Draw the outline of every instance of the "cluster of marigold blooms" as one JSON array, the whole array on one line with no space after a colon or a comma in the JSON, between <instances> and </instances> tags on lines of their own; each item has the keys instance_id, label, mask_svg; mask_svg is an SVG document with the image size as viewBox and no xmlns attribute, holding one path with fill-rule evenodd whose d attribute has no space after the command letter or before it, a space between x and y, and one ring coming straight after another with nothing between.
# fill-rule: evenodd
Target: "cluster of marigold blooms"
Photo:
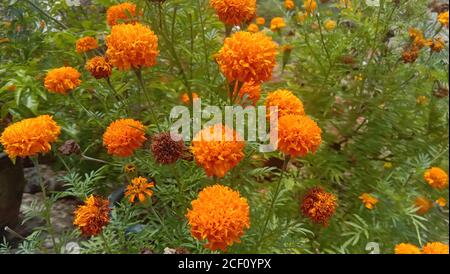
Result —
<instances>
[{"instance_id":1,"label":"cluster of marigold blooms","mask_svg":"<svg viewBox=\"0 0 450 274\"><path fill-rule=\"evenodd\" d=\"M158 38L149 27L138 22L140 13L132 3L125 3L109 7L106 20L112 31L106 38L106 51L104 55L97 55L87 61L85 68L95 79L109 78L114 67L120 70L137 70L155 65L158 54ZM256 104L259 98L261 84L271 79L279 46L271 38L262 32L238 31L226 38L222 47L214 57L232 89L229 93L230 98L250 99L251 104ZM223 185L215 184L200 191L197 199L193 201L186 215L192 236L200 240L206 240L206 248L225 251L232 244L239 241L245 230L250 227L249 204L239 192ZM278 110L278 149L288 159L314 154L321 144L321 130L315 121L305 114L302 101L289 90L279 89L268 94L265 103L266 107L276 106ZM142 148L148 139L154 161L163 165L173 164L181 158L186 149L184 142L173 140L169 132L160 132L147 139L145 126L139 121L128 117L111 122L103 134L103 144L110 155L124 158L132 156L136 150ZM221 123L202 130L196 134L190 148L197 165L203 168L207 176L222 178L244 158L245 143L236 132ZM7 127L0 137L0 141L10 158L33 156L50 151L52 143L56 141L60 133L60 128L50 115L42 115L35 118L25 119ZM98 235L109 222L110 206L108 200L98 196L91 195L76 209L74 223L84 235L91 236ZM314 222L326 226L338 207L337 197L318 185L307 192L300 203L300 212ZM210 5L216 12L220 20L229 26L239 25L256 17L256 0L245 0L234 2L219 0L210 0ZM66 95L81 84L80 73L74 68L66 66L48 71L44 84L48 91ZM153 195L155 185L152 180L141 176L132 178L125 191L125 195L131 203L144 202ZM439 169L433 168L425 173L425 178L432 187L443 189L449 184L447 174ZM92 37L83 37L76 42L76 52L100 54L98 41ZM360 197L366 207L372 209L379 200L365 192ZM314 0L304 1L307 12L313 12L317 5ZM136 174L136 167L128 164L124 170L130 174ZM221 139L209 140L207 136L222 135ZM182 97L183 103L190 103L187 95ZM264 24L263 19L257 18L257 24ZM292 5L288 2L285 8L292 9Z\"/></svg>"},{"instance_id":2,"label":"cluster of marigold blooms","mask_svg":"<svg viewBox=\"0 0 450 274\"><path fill-rule=\"evenodd\" d=\"M442 51L445 47L445 40L441 37L425 38L424 34L421 30L411 27L408 30L410 39L410 43L405 47L402 54L402 58L404 63L414 63L420 55L420 51L425 47L429 47L431 51L430 54ZM439 13L437 19L441 26L448 28L448 11Z\"/></svg>"}]
</instances>

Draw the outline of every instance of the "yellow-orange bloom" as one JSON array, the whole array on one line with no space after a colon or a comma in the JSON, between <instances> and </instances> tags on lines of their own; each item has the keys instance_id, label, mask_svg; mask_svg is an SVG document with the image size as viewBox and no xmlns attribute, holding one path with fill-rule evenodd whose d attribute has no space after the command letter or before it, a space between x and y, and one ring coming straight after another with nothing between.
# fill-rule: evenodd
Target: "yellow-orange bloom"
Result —
<instances>
[{"instance_id":1,"label":"yellow-orange bloom","mask_svg":"<svg viewBox=\"0 0 450 274\"><path fill-rule=\"evenodd\" d=\"M48 72L45 78L44 83L45 87L51 92L63 94L67 94L71 90L79 86L81 82L80 78L81 74L74 68L66 66L54 69L53 69Z\"/></svg>"},{"instance_id":2,"label":"yellow-orange bloom","mask_svg":"<svg viewBox=\"0 0 450 274\"><path fill-rule=\"evenodd\" d=\"M249 24L249 25L247 29L247 31L254 33L258 32L259 30L259 28L257 24L253 23Z\"/></svg>"},{"instance_id":3,"label":"yellow-orange bloom","mask_svg":"<svg viewBox=\"0 0 450 274\"><path fill-rule=\"evenodd\" d=\"M82 53L87 52L91 50L96 49L99 47L97 40L94 38L89 36L78 39L76 42L76 50L78 53Z\"/></svg>"},{"instance_id":4,"label":"yellow-orange bloom","mask_svg":"<svg viewBox=\"0 0 450 274\"><path fill-rule=\"evenodd\" d=\"M315 0L304 0L304 6L305 10L309 13L313 13L316 9L317 8L317 4Z\"/></svg>"},{"instance_id":5,"label":"yellow-orange bloom","mask_svg":"<svg viewBox=\"0 0 450 274\"><path fill-rule=\"evenodd\" d=\"M245 22L249 21L253 19L256 13L256 0L210 0L210 6L214 9L220 20L224 23L228 25L238 25Z\"/></svg>"},{"instance_id":6,"label":"yellow-orange bloom","mask_svg":"<svg viewBox=\"0 0 450 274\"><path fill-rule=\"evenodd\" d=\"M419 197L415 199L415 206L418 208L416 213L420 215L424 215L425 214L433 207L433 202L428 199L424 197Z\"/></svg>"},{"instance_id":7,"label":"yellow-orange bloom","mask_svg":"<svg viewBox=\"0 0 450 274\"><path fill-rule=\"evenodd\" d=\"M51 116L47 115L41 115L37 117L25 119L10 125L5 129L0 137L0 141L4 148L4 152L12 159L19 157L35 156L40 153L47 153L51 148L51 143L55 142L60 135L61 129L59 125L55 122Z\"/></svg>"},{"instance_id":8,"label":"yellow-orange bloom","mask_svg":"<svg viewBox=\"0 0 450 274\"><path fill-rule=\"evenodd\" d=\"M366 208L371 209L373 209L378 202L378 199L375 197L367 193L363 193L363 194L359 196L359 200L360 198L364 204Z\"/></svg>"},{"instance_id":9,"label":"yellow-orange bloom","mask_svg":"<svg viewBox=\"0 0 450 274\"><path fill-rule=\"evenodd\" d=\"M189 95L187 93L183 93L181 96L181 100L183 104L188 105L190 101ZM198 94L194 92L192 94L192 99L194 100L200 98Z\"/></svg>"},{"instance_id":10,"label":"yellow-orange bloom","mask_svg":"<svg viewBox=\"0 0 450 274\"><path fill-rule=\"evenodd\" d=\"M330 219L334 214L338 205L336 196L333 194L326 191L320 187L315 187L310 189L307 194L303 198L301 204L300 209L303 215L309 218L314 222L326 226L328 225Z\"/></svg>"},{"instance_id":11,"label":"yellow-orange bloom","mask_svg":"<svg viewBox=\"0 0 450 274\"><path fill-rule=\"evenodd\" d=\"M140 176L132 179L130 184L126 187L125 194L129 199L130 202L133 203L137 202L138 199L141 203L145 201L147 197L151 197L153 194L154 182L150 182L145 178Z\"/></svg>"},{"instance_id":12,"label":"yellow-orange bloom","mask_svg":"<svg viewBox=\"0 0 450 274\"><path fill-rule=\"evenodd\" d=\"M439 242L430 242L432 243L427 243L426 245L422 247L422 254L449 254L449 245Z\"/></svg>"},{"instance_id":13,"label":"yellow-orange bloom","mask_svg":"<svg viewBox=\"0 0 450 274\"><path fill-rule=\"evenodd\" d=\"M136 149L140 148L146 140L144 128L144 125L139 121L131 119L120 119L111 123L108 127L103 135L103 144L107 149L109 154L122 157L127 157L132 155Z\"/></svg>"},{"instance_id":14,"label":"yellow-orange bloom","mask_svg":"<svg viewBox=\"0 0 450 274\"><path fill-rule=\"evenodd\" d=\"M440 207L445 207L447 203L446 199L443 197L441 197L439 198L435 201Z\"/></svg>"},{"instance_id":15,"label":"yellow-orange bloom","mask_svg":"<svg viewBox=\"0 0 450 274\"><path fill-rule=\"evenodd\" d=\"M448 29L449 25L449 11L445 11L447 12L443 12L438 15L438 20L442 25L447 27Z\"/></svg>"},{"instance_id":16,"label":"yellow-orange bloom","mask_svg":"<svg viewBox=\"0 0 450 274\"><path fill-rule=\"evenodd\" d=\"M193 140L191 150L198 165L202 166L208 176L224 177L227 172L238 164L244 157L243 149L245 144L239 136L237 132L221 124L217 124L206 128L197 133Z\"/></svg>"},{"instance_id":17,"label":"yellow-orange bloom","mask_svg":"<svg viewBox=\"0 0 450 274\"><path fill-rule=\"evenodd\" d=\"M448 176L446 172L440 168L436 167L433 167L429 169L424 173L424 178L431 187L434 188L441 190L445 189L448 185Z\"/></svg>"},{"instance_id":18,"label":"yellow-orange bloom","mask_svg":"<svg viewBox=\"0 0 450 274\"><path fill-rule=\"evenodd\" d=\"M244 84L239 91L239 94L238 94L241 99L241 103L245 103L245 101L249 101L254 105L256 105L260 98L261 89L261 85L260 84L256 84L252 82L250 82Z\"/></svg>"},{"instance_id":19,"label":"yellow-orange bloom","mask_svg":"<svg viewBox=\"0 0 450 274\"><path fill-rule=\"evenodd\" d=\"M265 105L268 113L266 117L270 117L270 113L269 108L274 106L278 107L278 117L280 118L287 115L305 115L305 113L302 101L291 92L290 90L280 89L273 92L269 93L265 101Z\"/></svg>"},{"instance_id":20,"label":"yellow-orange bloom","mask_svg":"<svg viewBox=\"0 0 450 274\"><path fill-rule=\"evenodd\" d=\"M92 76L96 78L96 79L107 78L111 75L112 71L112 67L110 63L105 57L101 56L95 56L86 62L85 68Z\"/></svg>"},{"instance_id":21,"label":"yellow-orange bloom","mask_svg":"<svg viewBox=\"0 0 450 274\"><path fill-rule=\"evenodd\" d=\"M142 67L148 67L156 64L156 58L159 54L158 47L158 38L151 29L146 26L137 23L135 24L120 24L112 27L111 34L107 36L106 43L108 48L106 54L112 65L120 70L128 70L132 68L138 69Z\"/></svg>"},{"instance_id":22,"label":"yellow-orange bloom","mask_svg":"<svg viewBox=\"0 0 450 274\"><path fill-rule=\"evenodd\" d=\"M329 19L325 21L324 26L326 30L330 31L336 28L337 23L336 22L336 21Z\"/></svg>"},{"instance_id":23,"label":"yellow-orange bloom","mask_svg":"<svg viewBox=\"0 0 450 274\"><path fill-rule=\"evenodd\" d=\"M111 25L111 27L120 23L133 23L137 21L135 17L136 17L136 5L132 3L126 2L127 3L123 3L109 7L107 11L107 22L110 27Z\"/></svg>"},{"instance_id":24,"label":"yellow-orange bloom","mask_svg":"<svg viewBox=\"0 0 450 274\"><path fill-rule=\"evenodd\" d=\"M213 251L219 249L224 251L235 242L239 243L245 229L250 228L249 207L248 203L245 198L241 197L239 192L233 190L228 187L217 184L205 188L200 192L197 199L192 202L192 209L188 209L186 216L190 225L192 236L200 240L207 240L206 247Z\"/></svg>"},{"instance_id":25,"label":"yellow-orange bloom","mask_svg":"<svg viewBox=\"0 0 450 274\"><path fill-rule=\"evenodd\" d=\"M434 39L431 44L430 47L431 50L435 52L439 52L445 48L445 44L444 40L440 37L439 37L435 39Z\"/></svg>"},{"instance_id":26,"label":"yellow-orange bloom","mask_svg":"<svg viewBox=\"0 0 450 274\"><path fill-rule=\"evenodd\" d=\"M282 29L286 27L286 22L285 24L284 18L280 17L274 17L271 21L270 25L270 29L273 31L281 30Z\"/></svg>"},{"instance_id":27,"label":"yellow-orange bloom","mask_svg":"<svg viewBox=\"0 0 450 274\"><path fill-rule=\"evenodd\" d=\"M277 45L272 39L261 32L256 33L244 32L241 31L234 34L230 37L226 38L223 46L220 51L216 54L216 60L218 63L222 72L230 82L236 80L242 83L251 82L260 83L271 79L273 69L276 63Z\"/></svg>"},{"instance_id":28,"label":"yellow-orange bloom","mask_svg":"<svg viewBox=\"0 0 450 274\"><path fill-rule=\"evenodd\" d=\"M135 167L137 166L131 163L129 163L124 166L124 172L126 173L130 173L128 174L136 172L137 168Z\"/></svg>"},{"instance_id":29,"label":"yellow-orange bloom","mask_svg":"<svg viewBox=\"0 0 450 274\"><path fill-rule=\"evenodd\" d=\"M292 157L304 157L310 152L314 154L320 145L322 140L321 137L321 130L316 123L312 119L305 115L287 115L280 118L278 122L278 150Z\"/></svg>"},{"instance_id":30,"label":"yellow-orange bloom","mask_svg":"<svg viewBox=\"0 0 450 274\"><path fill-rule=\"evenodd\" d=\"M419 49L424 47L425 46L431 46L433 42L432 41L431 39L425 39L423 32L421 30L410 27L408 30L408 32L413 44L413 46L420 48Z\"/></svg>"},{"instance_id":31,"label":"yellow-orange bloom","mask_svg":"<svg viewBox=\"0 0 450 274\"><path fill-rule=\"evenodd\" d=\"M295 3L291 0L285 0L284 5L286 9L290 10L294 8L295 7Z\"/></svg>"},{"instance_id":32,"label":"yellow-orange bloom","mask_svg":"<svg viewBox=\"0 0 450 274\"><path fill-rule=\"evenodd\" d=\"M92 195L90 195L87 199L84 204L78 207L75 212L75 218L73 224L79 228L84 235L89 236L94 236L100 234L104 226L106 226L109 222L109 214L110 210L109 205L109 201L106 199Z\"/></svg>"},{"instance_id":33,"label":"yellow-orange bloom","mask_svg":"<svg viewBox=\"0 0 450 274\"><path fill-rule=\"evenodd\" d=\"M420 249L416 246L412 244L406 243L400 243L395 246L395 254L421 254L421 253Z\"/></svg>"},{"instance_id":34,"label":"yellow-orange bloom","mask_svg":"<svg viewBox=\"0 0 450 274\"><path fill-rule=\"evenodd\" d=\"M255 21L257 25L265 25L265 18L263 17L257 17Z\"/></svg>"}]
</instances>

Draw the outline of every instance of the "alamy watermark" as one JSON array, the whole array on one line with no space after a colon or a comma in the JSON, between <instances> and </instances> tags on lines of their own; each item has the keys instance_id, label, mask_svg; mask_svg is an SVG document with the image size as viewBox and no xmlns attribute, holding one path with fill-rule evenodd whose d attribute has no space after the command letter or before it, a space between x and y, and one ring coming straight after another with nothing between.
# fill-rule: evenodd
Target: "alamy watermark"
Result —
<instances>
[{"instance_id":1,"label":"alamy watermark","mask_svg":"<svg viewBox=\"0 0 450 274\"><path fill-rule=\"evenodd\" d=\"M189 141L242 141L253 142L259 144L259 152L271 152L277 150L278 128L278 108L274 106L268 109L264 106L247 106L244 108L241 106L225 106L223 114L221 108L217 106L205 106L202 110L201 98L193 100L192 113L192 120L190 108L183 106L177 106L173 107L170 113L170 118L173 123L170 128L171 138L176 141L180 140ZM225 124L227 129L224 135L221 128L213 126ZM198 134L202 129L214 127L212 131L203 131L202 134ZM238 134L233 134L234 129ZM209 120L203 123L207 118Z\"/></svg>"}]
</instances>

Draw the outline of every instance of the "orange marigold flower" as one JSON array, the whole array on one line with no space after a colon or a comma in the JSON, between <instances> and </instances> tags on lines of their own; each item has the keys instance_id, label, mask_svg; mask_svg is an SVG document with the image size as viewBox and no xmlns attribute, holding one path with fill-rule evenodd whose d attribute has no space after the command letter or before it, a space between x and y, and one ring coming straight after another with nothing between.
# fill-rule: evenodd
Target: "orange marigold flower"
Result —
<instances>
[{"instance_id":1,"label":"orange marigold flower","mask_svg":"<svg viewBox=\"0 0 450 274\"><path fill-rule=\"evenodd\" d=\"M135 150L143 145L146 140L144 128L144 125L139 121L131 119L120 119L111 123L108 127L103 135L103 144L107 149L109 154L122 157L127 157L132 155Z\"/></svg>"},{"instance_id":2,"label":"orange marigold flower","mask_svg":"<svg viewBox=\"0 0 450 274\"><path fill-rule=\"evenodd\" d=\"M239 192L233 190L228 187L217 184L205 188L200 192L197 199L192 202L192 209L188 209L186 216L190 225L192 236L200 240L207 240L206 247L213 251L219 249L224 251L235 242L239 243L245 229L250 228L249 207L248 203L245 198L241 197Z\"/></svg>"},{"instance_id":3,"label":"orange marigold flower","mask_svg":"<svg viewBox=\"0 0 450 274\"><path fill-rule=\"evenodd\" d=\"M364 204L366 208L371 209L373 209L378 202L378 199L375 197L367 193L363 193L363 194L359 196L359 200L360 198Z\"/></svg>"},{"instance_id":4,"label":"orange marigold flower","mask_svg":"<svg viewBox=\"0 0 450 274\"><path fill-rule=\"evenodd\" d=\"M254 33L258 32L259 30L259 28L257 24L253 23L249 24L249 25L247 29L247 31Z\"/></svg>"},{"instance_id":5,"label":"orange marigold flower","mask_svg":"<svg viewBox=\"0 0 450 274\"><path fill-rule=\"evenodd\" d=\"M337 23L336 22L336 21L329 19L325 21L324 26L326 30L330 31L336 28Z\"/></svg>"},{"instance_id":6,"label":"orange marigold flower","mask_svg":"<svg viewBox=\"0 0 450 274\"><path fill-rule=\"evenodd\" d=\"M94 236L99 234L102 230L109 222L110 217L109 216L110 210L109 205L109 201L106 199L92 195L90 195L87 199L84 204L78 207L75 212L75 218L73 224L79 228L84 235L89 236Z\"/></svg>"},{"instance_id":7,"label":"orange marigold flower","mask_svg":"<svg viewBox=\"0 0 450 274\"><path fill-rule=\"evenodd\" d=\"M19 157L35 156L40 153L47 153L51 148L51 143L55 142L60 135L61 129L59 125L55 122L51 116L47 115L41 115L37 117L25 119L12 124L5 128L5 129L0 137L0 141L4 148L4 152L12 159Z\"/></svg>"},{"instance_id":8,"label":"orange marigold flower","mask_svg":"<svg viewBox=\"0 0 450 274\"><path fill-rule=\"evenodd\" d=\"M280 17L274 17L271 21L270 25L270 29L273 31L277 31L282 29L286 27L286 22L285 24L284 18Z\"/></svg>"},{"instance_id":9,"label":"orange marigold flower","mask_svg":"<svg viewBox=\"0 0 450 274\"><path fill-rule=\"evenodd\" d=\"M188 93L183 93L181 96L181 100L183 104L188 105L190 101L190 99ZM198 94L194 92L192 94L192 99L194 100L200 98Z\"/></svg>"},{"instance_id":10,"label":"orange marigold flower","mask_svg":"<svg viewBox=\"0 0 450 274\"><path fill-rule=\"evenodd\" d=\"M442 25L447 27L448 29L449 25L449 11L445 11L447 12L443 12L438 15L438 20Z\"/></svg>"},{"instance_id":11,"label":"orange marigold flower","mask_svg":"<svg viewBox=\"0 0 450 274\"><path fill-rule=\"evenodd\" d=\"M85 66L86 70L94 77L97 79L107 78L111 76L112 71L112 67L110 63L105 57L101 56L96 56L87 61L87 62Z\"/></svg>"},{"instance_id":12,"label":"orange marigold flower","mask_svg":"<svg viewBox=\"0 0 450 274\"><path fill-rule=\"evenodd\" d=\"M329 222L329 220L335 212L338 205L336 196L333 194L326 191L320 187L315 187L310 189L304 197L301 203L300 209L303 215L311 219L313 222L327 226Z\"/></svg>"},{"instance_id":13,"label":"orange marigold flower","mask_svg":"<svg viewBox=\"0 0 450 274\"><path fill-rule=\"evenodd\" d=\"M159 54L158 47L158 38L151 29L146 26L137 23L135 24L123 24L112 26L111 34L107 36L106 43L108 48L106 54L111 64L121 70L128 70L132 68L150 67L156 64L156 58Z\"/></svg>"},{"instance_id":14,"label":"orange marigold flower","mask_svg":"<svg viewBox=\"0 0 450 274\"><path fill-rule=\"evenodd\" d=\"M64 66L59 68L53 69L48 72L45 78L44 83L45 87L51 92L63 94L67 94L71 90L79 86L81 82L80 78L81 74L74 68L68 66Z\"/></svg>"},{"instance_id":15,"label":"orange marigold flower","mask_svg":"<svg viewBox=\"0 0 450 274\"><path fill-rule=\"evenodd\" d=\"M305 115L305 113L302 101L291 92L290 90L280 89L273 92L269 93L266 99L265 104L268 113L266 117L270 117L270 113L269 108L273 106L278 107L278 117L280 118L286 115Z\"/></svg>"},{"instance_id":16,"label":"orange marigold flower","mask_svg":"<svg viewBox=\"0 0 450 274\"><path fill-rule=\"evenodd\" d=\"M441 197L439 198L435 201L440 207L445 207L447 203L446 199L443 197Z\"/></svg>"},{"instance_id":17,"label":"orange marigold flower","mask_svg":"<svg viewBox=\"0 0 450 274\"><path fill-rule=\"evenodd\" d=\"M421 30L410 27L408 30L409 35L412 42L414 46L420 49L424 47L425 46L429 46L432 44L432 40L430 39L425 39L423 32Z\"/></svg>"},{"instance_id":18,"label":"orange marigold flower","mask_svg":"<svg viewBox=\"0 0 450 274\"><path fill-rule=\"evenodd\" d=\"M427 243L426 245L422 247L422 254L449 254L449 245L439 242L430 242L432 243Z\"/></svg>"},{"instance_id":19,"label":"orange marigold flower","mask_svg":"<svg viewBox=\"0 0 450 274\"><path fill-rule=\"evenodd\" d=\"M400 243L395 246L395 254L421 254L421 253L420 249L416 246L412 244L406 243Z\"/></svg>"},{"instance_id":20,"label":"orange marigold flower","mask_svg":"<svg viewBox=\"0 0 450 274\"><path fill-rule=\"evenodd\" d=\"M91 50L96 49L99 47L97 40L94 38L89 36L78 39L76 42L76 50L78 53L82 53L87 52Z\"/></svg>"},{"instance_id":21,"label":"orange marigold flower","mask_svg":"<svg viewBox=\"0 0 450 274\"><path fill-rule=\"evenodd\" d=\"M216 60L218 63L222 72L230 82L236 80L242 83L251 82L260 83L271 79L272 75L272 71L276 64L277 44L271 40L273 39L260 32L256 33L242 32L242 31L234 34L230 37L226 38L223 46L216 56Z\"/></svg>"},{"instance_id":22,"label":"orange marigold flower","mask_svg":"<svg viewBox=\"0 0 450 274\"><path fill-rule=\"evenodd\" d=\"M433 207L433 202L428 199L424 197L419 197L415 199L415 206L418 208L416 213L420 215L424 215L425 214Z\"/></svg>"},{"instance_id":23,"label":"orange marigold flower","mask_svg":"<svg viewBox=\"0 0 450 274\"><path fill-rule=\"evenodd\" d=\"M6 87L7 92L8 91L13 92L17 89L16 85L13 84Z\"/></svg>"},{"instance_id":24,"label":"orange marigold flower","mask_svg":"<svg viewBox=\"0 0 450 274\"><path fill-rule=\"evenodd\" d=\"M227 172L238 164L244 157L243 149L245 144L237 132L221 124L218 124L204 129L197 133L193 140L191 150L198 165L202 166L208 176L224 177Z\"/></svg>"},{"instance_id":25,"label":"orange marigold flower","mask_svg":"<svg viewBox=\"0 0 450 274\"><path fill-rule=\"evenodd\" d=\"M434 188L441 190L445 189L448 185L448 176L446 172L440 168L436 167L429 168L431 169L426 170L424 174L424 178L431 187Z\"/></svg>"},{"instance_id":26,"label":"orange marigold flower","mask_svg":"<svg viewBox=\"0 0 450 274\"><path fill-rule=\"evenodd\" d=\"M278 122L278 149L285 154L294 157L304 157L310 152L314 154L320 145L322 140L321 137L321 130L316 123L312 119L305 115L287 115L281 117Z\"/></svg>"},{"instance_id":27,"label":"orange marigold flower","mask_svg":"<svg viewBox=\"0 0 450 274\"><path fill-rule=\"evenodd\" d=\"M114 5L108 8L107 13L107 21L108 25L112 27L113 26L123 22L124 23L133 23L137 21L135 17L136 17L136 5L132 3L126 2L127 3L117 4L119 5ZM131 14L131 19L130 17Z\"/></svg>"},{"instance_id":28,"label":"orange marigold flower","mask_svg":"<svg viewBox=\"0 0 450 274\"><path fill-rule=\"evenodd\" d=\"M138 199L139 201L140 202L144 202L147 197L151 197L153 194L154 182L150 182L145 178L140 176L132 179L130 184L126 187L125 194L129 199L130 202L133 203L137 202Z\"/></svg>"},{"instance_id":29,"label":"orange marigold flower","mask_svg":"<svg viewBox=\"0 0 450 274\"><path fill-rule=\"evenodd\" d=\"M434 39L431 44L430 47L431 50L435 52L439 52L445 48L445 44L444 40L440 37L439 37L435 39Z\"/></svg>"},{"instance_id":30,"label":"orange marigold flower","mask_svg":"<svg viewBox=\"0 0 450 274\"><path fill-rule=\"evenodd\" d=\"M294 8L295 7L295 3L291 0L285 0L284 5L286 9L290 10Z\"/></svg>"},{"instance_id":31,"label":"orange marigold flower","mask_svg":"<svg viewBox=\"0 0 450 274\"><path fill-rule=\"evenodd\" d=\"M257 25L265 25L265 18L261 17L257 17L255 21Z\"/></svg>"},{"instance_id":32,"label":"orange marigold flower","mask_svg":"<svg viewBox=\"0 0 450 274\"><path fill-rule=\"evenodd\" d=\"M315 0L304 0L304 6L305 10L309 13L313 13L316 9L317 8L317 4Z\"/></svg>"},{"instance_id":33,"label":"orange marigold flower","mask_svg":"<svg viewBox=\"0 0 450 274\"><path fill-rule=\"evenodd\" d=\"M261 85L260 84L256 84L252 82L250 82L244 84L239 91L239 94L238 94L241 99L241 103L245 104L246 101L250 101L253 105L256 105L260 98L261 89Z\"/></svg>"},{"instance_id":34,"label":"orange marigold flower","mask_svg":"<svg viewBox=\"0 0 450 274\"><path fill-rule=\"evenodd\" d=\"M228 25L238 25L245 22L252 20L256 13L256 0L210 0L210 6L214 9L220 20L224 23Z\"/></svg>"}]
</instances>

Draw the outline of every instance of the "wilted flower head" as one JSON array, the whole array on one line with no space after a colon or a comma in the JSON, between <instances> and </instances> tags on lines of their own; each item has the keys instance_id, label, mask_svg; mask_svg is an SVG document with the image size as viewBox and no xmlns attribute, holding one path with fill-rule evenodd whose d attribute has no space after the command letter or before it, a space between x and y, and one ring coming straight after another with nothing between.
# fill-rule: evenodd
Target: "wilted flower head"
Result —
<instances>
[{"instance_id":1,"label":"wilted flower head","mask_svg":"<svg viewBox=\"0 0 450 274\"><path fill-rule=\"evenodd\" d=\"M448 185L448 176L446 172L440 168L436 167L433 167L427 170L426 170L424 174L424 178L428 183L431 187L442 190L446 188Z\"/></svg>"},{"instance_id":2,"label":"wilted flower head","mask_svg":"<svg viewBox=\"0 0 450 274\"><path fill-rule=\"evenodd\" d=\"M108 25L112 27L113 26L120 23L132 23L136 22L136 5L132 3L126 2L109 7L107 11L107 21Z\"/></svg>"},{"instance_id":3,"label":"wilted flower head","mask_svg":"<svg viewBox=\"0 0 450 274\"><path fill-rule=\"evenodd\" d=\"M395 246L395 254L421 254L421 253L420 249L416 246L412 244L406 243L400 243Z\"/></svg>"},{"instance_id":4,"label":"wilted flower head","mask_svg":"<svg viewBox=\"0 0 450 274\"><path fill-rule=\"evenodd\" d=\"M4 152L12 159L19 157L35 156L40 153L47 153L51 148L51 143L55 142L60 134L61 130L60 126L55 122L51 116L47 115L42 115L37 117L25 119L10 125L5 129L0 137L0 141L4 148Z\"/></svg>"},{"instance_id":5,"label":"wilted flower head","mask_svg":"<svg viewBox=\"0 0 450 274\"><path fill-rule=\"evenodd\" d=\"M449 254L449 245L439 242L430 242L432 243L427 243L426 245L422 247L422 254Z\"/></svg>"},{"instance_id":6,"label":"wilted flower head","mask_svg":"<svg viewBox=\"0 0 450 274\"><path fill-rule=\"evenodd\" d=\"M445 48L445 44L444 40L440 37L434 39L430 45L430 49L435 52L439 52Z\"/></svg>"},{"instance_id":7,"label":"wilted flower head","mask_svg":"<svg viewBox=\"0 0 450 274\"><path fill-rule=\"evenodd\" d=\"M402 58L404 63L414 63L419 56L420 50L416 47L415 46L408 48L404 49L403 53L402 54Z\"/></svg>"},{"instance_id":8,"label":"wilted flower head","mask_svg":"<svg viewBox=\"0 0 450 274\"><path fill-rule=\"evenodd\" d=\"M111 34L107 36L106 43L108 48L106 52L108 59L114 67L116 67L120 70L138 69L142 67L149 67L156 64L156 58L159 54L158 47L158 38L151 29L146 26L137 23L135 24L120 24L112 27Z\"/></svg>"},{"instance_id":9,"label":"wilted flower head","mask_svg":"<svg viewBox=\"0 0 450 274\"><path fill-rule=\"evenodd\" d=\"M103 135L103 144L107 149L109 154L122 157L127 157L132 155L136 149L141 147L146 140L145 133L145 129L143 124L139 121L131 119L120 119L111 123L108 127Z\"/></svg>"},{"instance_id":10,"label":"wilted flower head","mask_svg":"<svg viewBox=\"0 0 450 274\"><path fill-rule=\"evenodd\" d=\"M144 202L147 198L152 196L153 194L154 182L149 182L146 178L142 177L137 177L132 179L130 184L126 187L125 194L126 197L128 197L130 202L133 203L137 202L138 199L139 201L140 202Z\"/></svg>"},{"instance_id":11,"label":"wilted flower head","mask_svg":"<svg viewBox=\"0 0 450 274\"><path fill-rule=\"evenodd\" d=\"M251 20L255 16L256 10L256 0L210 0L210 4L212 8L216 11L216 13L221 21L228 25L240 25L240 24Z\"/></svg>"},{"instance_id":12,"label":"wilted flower head","mask_svg":"<svg viewBox=\"0 0 450 274\"><path fill-rule=\"evenodd\" d=\"M105 57L101 56L96 56L87 61L87 62L85 66L86 70L94 77L97 79L107 78L111 75L112 71L112 67L110 63Z\"/></svg>"},{"instance_id":13,"label":"wilted flower head","mask_svg":"<svg viewBox=\"0 0 450 274\"><path fill-rule=\"evenodd\" d=\"M96 49L99 47L97 40L94 38L89 36L78 39L76 42L76 50L78 53L82 53L87 52L91 50Z\"/></svg>"},{"instance_id":14,"label":"wilted flower head","mask_svg":"<svg viewBox=\"0 0 450 274\"><path fill-rule=\"evenodd\" d=\"M320 187L314 187L308 191L301 202L300 209L303 215L309 218L314 222L326 226L331 218L334 214L338 205L337 203L337 199L335 195L326 191Z\"/></svg>"},{"instance_id":15,"label":"wilted flower head","mask_svg":"<svg viewBox=\"0 0 450 274\"><path fill-rule=\"evenodd\" d=\"M208 176L224 177L227 172L238 164L244 157L243 149L245 144L234 130L218 123L217 125L206 128L197 133L193 140L191 150L198 165L202 166Z\"/></svg>"},{"instance_id":16,"label":"wilted flower head","mask_svg":"<svg viewBox=\"0 0 450 274\"><path fill-rule=\"evenodd\" d=\"M171 164L176 162L181 156L185 148L184 143L180 136L180 141L174 141L171 136L170 132L162 132L164 133L159 133L152 137L151 150L153 154L155 161L161 164Z\"/></svg>"},{"instance_id":17,"label":"wilted flower head","mask_svg":"<svg viewBox=\"0 0 450 274\"><path fill-rule=\"evenodd\" d=\"M73 224L79 228L84 235L89 236L94 236L100 234L104 226L106 226L109 222L109 214L110 210L109 205L109 201L100 197L90 195L87 199L84 204L78 207L75 212L75 218Z\"/></svg>"},{"instance_id":18,"label":"wilted flower head","mask_svg":"<svg viewBox=\"0 0 450 274\"><path fill-rule=\"evenodd\" d=\"M293 157L304 157L309 153L315 153L322 141L321 136L321 130L313 120L307 116L303 115L287 115L281 117L278 122L278 149L286 155Z\"/></svg>"},{"instance_id":19,"label":"wilted flower head","mask_svg":"<svg viewBox=\"0 0 450 274\"><path fill-rule=\"evenodd\" d=\"M191 235L199 240L207 240L206 247L213 251L219 249L226 252L227 247L231 245L235 242L240 242L240 238L243 234L245 229L250 228L249 207L248 203L245 198L241 197L239 192L222 185L217 184L205 188L200 192L197 199L192 202L192 209L188 209L187 217L191 230Z\"/></svg>"},{"instance_id":20,"label":"wilted flower head","mask_svg":"<svg viewBox=\"0 0 450 274\"><path fill-rule=\"evenodd\" d=\"M79 86L81 82L80 78L81 74L75 69L71 67L65 66L59 68L53 69L48 72L45 78L44 83L45 87L51 92L65 94L70 91Z\"/></svg>"},{"instance_id":21,"label":"wilted flower head","mask_svg":"<svg viewBox=\"0 0 450 274\"><path fill-rule=\"evenodd\" d=\"M278 107L278 117L280 118L287 115L305 115L304 107L302 101L291 92L290 90L280 89L273 92L269 93L265 101L265 105L267 109L267 117L270 117L270 113L269 108L274 106Z\"/></svg>"},{"instance_id":22,"label":"wilted flower head","mask_svg":"<svg viewBox=\"0 0 450 274\"><path fill-rule=\"evenodd\" d=\"M75 140L71 139L66 141L65 140L64 144L59 147L58 150L61 154L68 156L69 155L75 154L79 154L80 152L80 147L78 143Z\"/></svg>"},{"instance_id":23,"label":"wilted flower head","mask_svg":"<svg viewBox=\"0 0 450 274\"><path fill-rule=\"evenodd\" d=\"M222 72L230 82L233 81L238 81L242 83L251 82L260 83L271 79L272 75L272 71L276 64L277 44L271 40L273 39L261 32L253 33L240 31L234 34L230 37L226 38L223 46L220 51L216 54L216 60L218 63Z\"/></svg>"}]
</instances>

